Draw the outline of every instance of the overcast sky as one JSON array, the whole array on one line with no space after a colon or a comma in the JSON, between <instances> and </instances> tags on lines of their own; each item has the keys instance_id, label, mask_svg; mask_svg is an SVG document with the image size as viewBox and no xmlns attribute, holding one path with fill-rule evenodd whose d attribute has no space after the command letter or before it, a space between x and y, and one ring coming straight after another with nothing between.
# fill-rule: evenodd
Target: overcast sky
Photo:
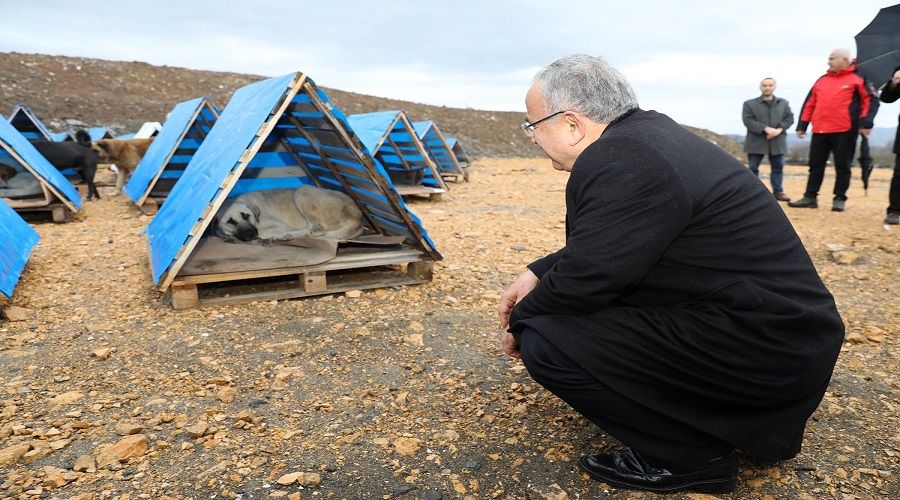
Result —
<instances>
[{"instance_id":1,"label":"overcast sky","mask_svg":"<svg viewBox=\"0 0 900 500\"><path fill-rule=\"evenodd\" d=\"M782 2L694 1L548 1L432 0L327 1L245 0L190 1L0 0L0 50L144 62L191 68L275 76L299 70L308 73L318 84L344 90L438 105L524 112L523 97L538 68L570 52L600 55L625 74L635 88L642 108L662 111L682 123L724 133L744 133L740 115L742 101L757 96L759 79L771 75L779 81L776 95L789 99L796 114L814 80L825 72L828 52L842 46L855 53L854 36L889 2L833 0ZM884 105L876 120L876 126L896 127L900 104Z\"/></svg>"}]
</instances>

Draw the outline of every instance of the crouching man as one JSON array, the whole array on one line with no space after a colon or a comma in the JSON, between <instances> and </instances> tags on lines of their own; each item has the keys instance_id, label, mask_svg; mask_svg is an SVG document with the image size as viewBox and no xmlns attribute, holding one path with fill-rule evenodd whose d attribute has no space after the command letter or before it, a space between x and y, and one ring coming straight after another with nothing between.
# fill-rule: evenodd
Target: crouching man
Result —
<instances>
[{"instance_id":1,"label":"crouching man","mask_svg":"<svg viewBox=\"0 0 900 500\"><path fill-rule=\"evenodd\" d=\"M660 492L681 491L728 492L736 486L736 449L770 462L793 457L799 452L807 420L819 404L828 385L845 332L834 303L789 221L762 183L736 159L657 112L640 110L631 85L601 58L575 54L559 60L539 72L525 98L528 119L521 127L552 161L553 168L570 173L566 191L566 246L533 263L502 296L499 311L504 352L523 361L532 378L626 446L615 452L582 456L581 465L592 477L615 486Z\"/></svg>"}]
</instances>

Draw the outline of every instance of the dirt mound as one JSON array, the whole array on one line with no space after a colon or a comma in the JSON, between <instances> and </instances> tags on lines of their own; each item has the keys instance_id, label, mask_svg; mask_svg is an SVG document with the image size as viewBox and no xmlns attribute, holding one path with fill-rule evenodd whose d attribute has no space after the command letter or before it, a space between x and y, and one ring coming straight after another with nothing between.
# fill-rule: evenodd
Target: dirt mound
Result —
<instances>
[{"instance_id":1,"label":"dirt mound","mask_svg":"<svg viewBox=\"0 0 900 500\"><path fill-rule=\"evenodd\" d=\"M61 131L72 126L108 126L118 133L133 132L145 121L162 121L176 102L207 95L221 106L225 106L234 90L266 77L254 75L193 70L167 66L156 66L140 62L129 62L34 54L0 53L0 113L8 113L17 103L26 102L53 131ZM503 112L436 106L383 98L326 88L333 101L348 114L394 109L403 109L415 120L431 119L437 123L445 134L458 137L469 154L478 157L519 157L536 155L540 153L518 129L524 114L517 112ZM696 133L714 142L731 154L742 157L739 144L725 137L706 130L690 128Z\"/></svg>"}]
</instances>

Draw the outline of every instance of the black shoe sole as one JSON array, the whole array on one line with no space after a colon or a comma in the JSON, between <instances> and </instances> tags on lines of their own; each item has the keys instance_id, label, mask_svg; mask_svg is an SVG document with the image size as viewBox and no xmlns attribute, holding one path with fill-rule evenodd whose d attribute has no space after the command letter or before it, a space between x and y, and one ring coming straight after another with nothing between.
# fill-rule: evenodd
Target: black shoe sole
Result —
<instances>
[{"instance_id":1,"label":"black shoe sole","mask_svg":"<svg viewBox=\"0 0 900 500\"><path fill-rule=\"evenodd\" d=\"M615 487L622 488L655 492L656 493L669 493L681 491L691 491L701 493L728 493L733 491L736 487L737 480L735 476L719 479L706 479L689 481L679 484L660 486L649 484L628 482L620 479L611 478L597 472L587 467L579 460L580 467L594 479L608 484Z\"/></svg>"},{"instance_id":2,"label":"black shoe sole","mask_svg":"<svg viewBox=\"0 0 900 500\"><path fill-rule=\"evenodd\" d=\"M838 208L832 207L831 211L836 212L842 212L845 210L842 208Z\"/></svg>"}]
</instances>

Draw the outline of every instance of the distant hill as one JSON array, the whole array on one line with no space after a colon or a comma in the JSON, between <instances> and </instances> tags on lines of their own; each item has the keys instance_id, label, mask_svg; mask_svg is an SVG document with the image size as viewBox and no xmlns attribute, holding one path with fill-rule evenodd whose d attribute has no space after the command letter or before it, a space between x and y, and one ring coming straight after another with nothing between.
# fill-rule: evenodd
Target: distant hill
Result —
<instances>
[{"instance_id":1,"label":"distant hill","mask_svg":"<svg viewBox=\"0 0 900 500\"><path fill-rule=\"evenodd\" d=\"M59 132L73 126L108 126L117 133L133 132L145 121L164 121L166 114L177 102L206 95L223 108L235 89L265 78L257 75L204 71L136 62L111 61L85 58L0 52L0 113L5 115L18 103L26 102L49 128ZM522 113L479 110L429 105L365 95L337 89L325 89L333 101L347 114L396 109L405 110L413 120L433 119L446 135L457 136L470 155L496 157L522 157L537 156L541 153L518 128L523 118ZM741 156L740 145L725 137L707 130L688 127L697 134L715 143L733 155Z\"/></svg>"},{"instance_id":2,"label":"distant hill","mask_svg":"<svg viewBox=\"0 0 900 500\"><path fill-rule=\"evenodd\" d=\"M870 136L869 141L870 147L877 147L879 148L886 147L892 144L895 136L896 128L894 127L874 127ZM792 130L788 137L789 146L802 143L809 144L809 137L800 140Z\"/></svg>"}]
</instances>

